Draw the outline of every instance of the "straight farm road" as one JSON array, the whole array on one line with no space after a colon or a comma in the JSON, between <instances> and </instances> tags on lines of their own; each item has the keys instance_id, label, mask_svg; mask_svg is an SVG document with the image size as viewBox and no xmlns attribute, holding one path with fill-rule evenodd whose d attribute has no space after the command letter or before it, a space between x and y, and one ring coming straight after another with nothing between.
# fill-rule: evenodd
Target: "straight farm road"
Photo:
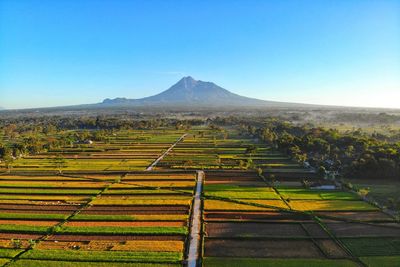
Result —
<instances>
[{"instance_id":1,"label":"straight farm road","mask_svg":"<svg viewBox=\"0 0 400 267\"><path fill-rule=\"evenodd\" d=\"M191 223L189 241L189 247L187 261L187 267L194 267L198 266L198 261L199 257L201 233L202 223L201 219L202 217L201 200L201 196L203 187L204 173L203 171L197 171L196 187L195 192L194 198L193 209L191 219Z\"/></svg>"},{"instance_id":2,"label":"straight farm road","mask_svg":"<svg viewBox=\"0 0 400 267\"><path fill-rule=\"evenodd\" d=\"M151 171L158 163L160 161L170 152L173 148L187 136L187 133L185 133L174 143L158 158L149 166L146 169L146 171Z\"/></svg>"}]
</instances>

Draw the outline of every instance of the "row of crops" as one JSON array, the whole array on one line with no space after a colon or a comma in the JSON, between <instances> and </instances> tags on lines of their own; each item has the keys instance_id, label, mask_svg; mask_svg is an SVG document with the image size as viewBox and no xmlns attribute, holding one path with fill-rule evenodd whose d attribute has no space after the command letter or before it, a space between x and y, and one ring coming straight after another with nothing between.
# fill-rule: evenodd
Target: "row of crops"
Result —
<instances>
[{"instance_id":1,"label":"row of crops","mask_svg":"<svg viewBox=\"0 0 400 267\"><path fill-rule=\"evenodd\" d=\"M278 172L281 170L293 172L297 170L305 171L298 163L292 161L285 155L250 138L240 135L240 131L232 130L224 134L220 132L211 130L200 129L196 130L191 130L184 140L176 145L171 153L158 165L159 169L165 168L172 169L207 169L236 170L253 169L258 167Z\"/></svg>"},{"instance_id":2,"label":"row of crops","mask_svg":"<svg viewBox=\"0 0 400 267\"><path fill-rule=\"evenodd\" d=\"M9 266L107 266L124 266L128 264L139 263L143 266L164 266L180 265L183 259L187 240L189 216L191 205L195 175L178 173L131 173L127 175L102 175L62 176L28 176L6 175L0 176L0 252L0 262Z\"/></svg>"},{"instance_id":3,"label":"row of crops","mask_svg":"<svg viewBox=\"0 0 400 267\"><path fill-rule=\"evenodd\" d=\"M393 218L361 199L358 195L341 189L327 190L304 188L302 181L319 182L312 170L306 169L283 154L253 139L240 135L240 131L229 129L223 132L204 128L189 130L186 136L150 171L143 171L177 141L186 132L173 129L116 132L105 141L88 144L78 144L15 160L11 172L4 171L0 176L0 263L6 266L185 266L190 242L189 237L197 170L206 170L202 194L201 245L198 264L205 266L395 266L400 260L400 225Z\"/></svg>"},{"instance_id":4,"label":"row of crops","mask_svg":"<svg viewBox=\"0 0 400 267\"><path fill-rule=\"evenodd\" d=\"M107 137L106 141L99 141L85 140L86 142L49 150L45 152L29 156L25 156L14 161L11 168L15 171L28 171L32 172L49 171L56 171L60 172L65 171L70 172L93 171L141 171L151 164L160 154L168 149L183 133L183 131L168 129L161 129L158 131L149 130L145 131L119 131Z\"/></svg>"},{"instance_id":5,"label":"row of crops","mask_svg":"<svg viewBox=\"0 0 400 267\"><path fill-rule=\"evenodd\" d=\"M375 266L378 261L381 266L393 266L400 261L400 226L394 219L362 200L355 194L338 190L329 191L305 189L300 186L271 186L254 172L211 172L206 173L204 189L204 231L203 246L204 266L358 266L362 265Z\"/></svg>"}]
</instances>

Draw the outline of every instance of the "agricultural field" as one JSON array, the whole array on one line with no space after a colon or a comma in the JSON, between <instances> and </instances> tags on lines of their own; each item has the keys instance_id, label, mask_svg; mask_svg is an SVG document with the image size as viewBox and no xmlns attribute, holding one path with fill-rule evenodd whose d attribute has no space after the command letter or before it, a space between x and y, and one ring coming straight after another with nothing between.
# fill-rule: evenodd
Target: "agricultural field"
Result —
<instances>
[{"instance_id":1,"label":"agricultural field","mask_svg":"<svg viewBox=\"0 0 400 267\"><path fill-rule=\"evenodd\" d=\"M325 190L307 189L295 184L291 186L285 185L275 186L268 180L254 172L227 171L223 172L209 171L206 175L204 189L204 207L203 266L378 266L379 261L391 267L400 257L400 225L391 217L381 212L378 208L363 201L354 193L341 190Z\"/></svg>"},{"instance_id":2,"label":"agricultural field","mask_svg":"<svg viewBox=\"0 0 400 267\"><path fill-rule=\"evenodd\" d=\"M9 169L3 168L0 177L0 266L186 266L190 258L190 249L195 243L192 237L197 212L199 216L198 248L195 257L198 266L394 266L400 259L400 225L393 217L382 212L379 208L364 201L356 194L338 187L334 190L313 189L305 186L301 181L318 182L322 181L313 170L307 169L284 154L233 129L214 130L202 126L188 130L169 129L117 131L104 141L87 144L75 144L16 159ZM196 194L200 194L200 207L195 206ZM200 171L204 171L204 181L198 179Z\"/></svg>"},{"instance_id":3,"label":"agricultural field","mask_svg":"<svg viewBox=\"0 0 400 267\"><path fill-rule=\"evenodd\" d=\"M175 266L182 262L187 238L192 196L195 183L195 175L182 173L151 173L142 172L137 173L106 175L57 175L39 176L1 175L0 182L0 253L3 263L11 266L64 266L64 261L73 266L86 266L89 262L93 264L123 266L129 263L139 263L150 266L156 265Z\"/></svg>"},{"instance_id":4,"label":"agricultural field","mask_svg":"<svg viewBox=\"0 0 400 267\"><path fill-rule=\"evenodd\" d=\"M51 149L45 152L23 157L13 162L11 168L17 171L39 172L42 171L67 171L71 172L92 171L140 171L144 169L148 166L174 143L177 139L183 135L183 131L167 129L161 129L158 131L147 130L139 131L118 131L109 136L103 141L84 140L87 142L77 143L72 143L67 146Z\"/></svg>"},{"instance_id":5,"label":"agricultural field","mask_svg":"<svg viewBox=\"0 0 400 267\"><path fill-rule=\"evenodd\" d=\"M258 168L262 168L272 173L277 172L294 172L298 171L302 172L306 171L303 167L296 162L292 161L289 157L263 144L257 142L257 140L242 135L240 131L233 129L218 131L199 128L201 129L192 129L184 139L176 145L173 149L158 166L160 170L161 168L175 169L206 169L241 170Z\"/></svg>"}]
</instances>

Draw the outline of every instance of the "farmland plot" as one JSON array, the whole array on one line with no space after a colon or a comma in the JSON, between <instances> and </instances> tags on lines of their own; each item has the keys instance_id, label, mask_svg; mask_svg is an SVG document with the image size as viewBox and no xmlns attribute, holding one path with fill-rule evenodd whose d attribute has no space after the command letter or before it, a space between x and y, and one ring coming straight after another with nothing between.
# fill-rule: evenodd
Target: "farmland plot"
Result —
<instances>
[{"instance_id":1,"label":"farmland plot","mask_svg":"<svg viewBox=\"0 0 400 267\"><path fill-rule=\"evenodd\" d=\"M318 180L314 174L278 151L247 137L242 136L235 129L224 132L201 128L191 130L151 171L143 171L186 132L179 130L167 129L138 131L119 131L105 142L75 145L16 160L10 174L5 172L0 175L0 265L17 266L179 266L186 264L193 199L196 176L195 170L205 169L205 180L202 193L202 226L200 262L203 266L361 266L395 266L399 259L399 224L391 217L352 193L340 189L328 191L303 188L301 180Z\"/></svg>"}]
</instances>

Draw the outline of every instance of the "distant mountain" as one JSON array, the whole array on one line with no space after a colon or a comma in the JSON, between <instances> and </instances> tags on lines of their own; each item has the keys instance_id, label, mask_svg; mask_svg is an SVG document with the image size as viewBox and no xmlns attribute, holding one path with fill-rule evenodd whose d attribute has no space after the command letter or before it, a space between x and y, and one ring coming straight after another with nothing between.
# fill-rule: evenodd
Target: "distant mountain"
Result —
<instances>
[{"instance_id":1,"label":"distant mountain","mask_svg":"<svg viewBox=\"0 0 400 267\"><path fill-rule=\"evenodd\" d=\"M165 106L188 107L192 106L201 107L246 107L291 106L294 104L288 103L262 100L241 96L233 93L211 82L206 82L194 79L189 76L183 78L171 87L168 89L156 95L139 99L130 99L124 98L106 99L97 105L104 106L110 106L114 107L125 106Z\"/></svg>"}]
</instances>

